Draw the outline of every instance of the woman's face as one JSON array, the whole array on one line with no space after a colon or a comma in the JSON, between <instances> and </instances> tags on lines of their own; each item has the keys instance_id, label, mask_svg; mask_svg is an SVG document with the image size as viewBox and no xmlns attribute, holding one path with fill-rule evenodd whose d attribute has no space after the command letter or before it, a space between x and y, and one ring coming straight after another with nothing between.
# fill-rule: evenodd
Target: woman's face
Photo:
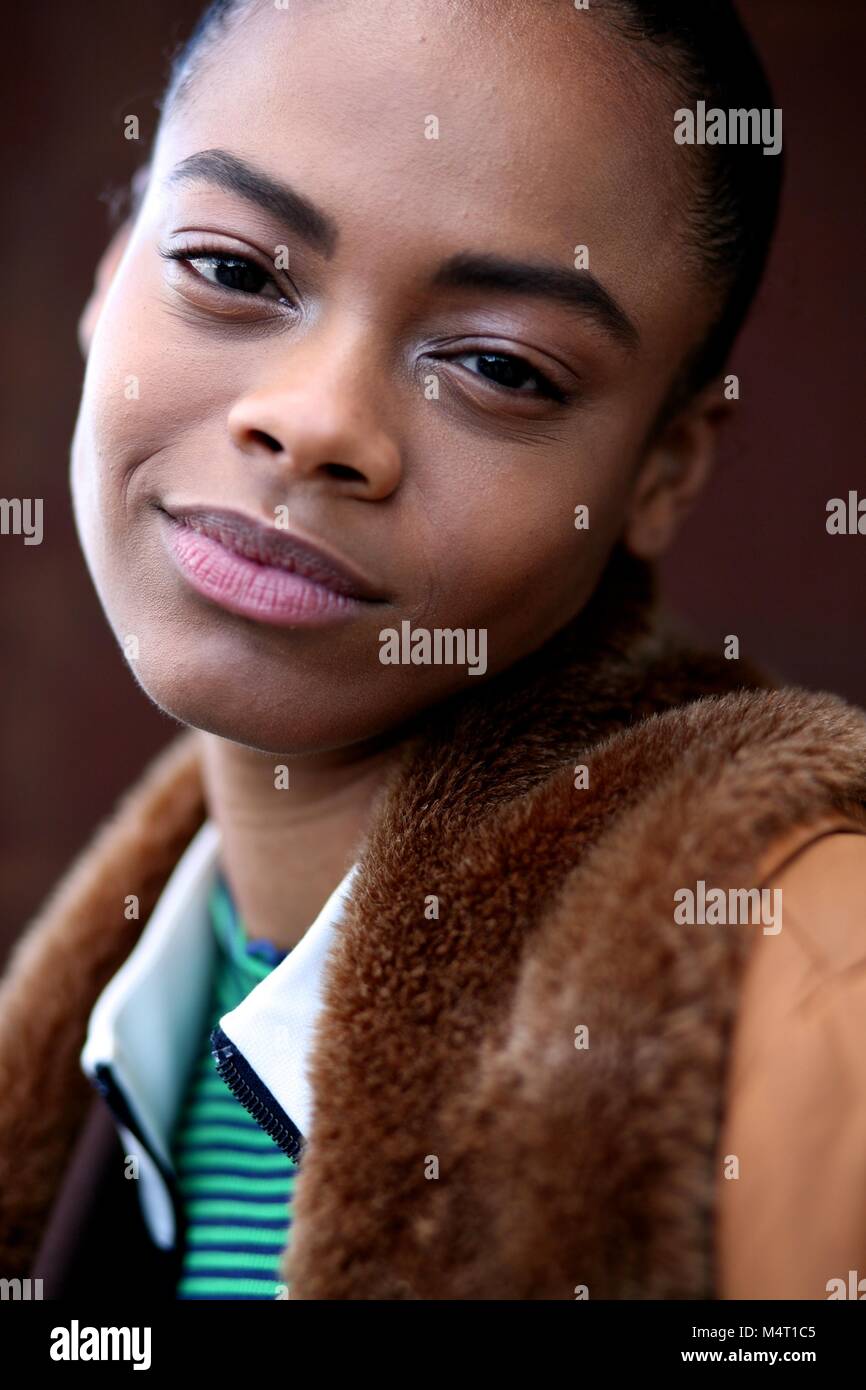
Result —
<instances>
[{"instance_id":1,"label":"woman's face","mask_svg":"<svg viewBox=\"0 0 866 1390\"><path fill-rule=\"evenodd\" d=\"M144 690L178 720L273 753L334 750L394 730L408 717L473 681L465 664L382 664L383 629L485 630L487 678L540 645L585 605L615 541L635 516L644 439L676 367L706 325L706 304L683 268L680 188L670 102L657 79L637 72L588 11L521 4L316 4L262 5L207 53L160 135L144 203L95 325L71 463L76 522L101 602ZM575 508L588 508L589 529L575 527Z\"/></svg>"}]
</instances>

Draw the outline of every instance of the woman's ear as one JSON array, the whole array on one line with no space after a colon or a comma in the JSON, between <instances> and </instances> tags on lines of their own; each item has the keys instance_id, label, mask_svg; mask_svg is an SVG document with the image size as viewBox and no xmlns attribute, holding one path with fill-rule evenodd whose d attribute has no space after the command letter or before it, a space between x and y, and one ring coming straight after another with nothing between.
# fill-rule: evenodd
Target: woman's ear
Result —
<instances>
[{"instance_id":1,"label":"woman's ear","mask_svg":"<svg viewBox=\"0 0 866 1390\"><path fill-rule=\"evenodd\" d=\"M86 358L95 326L110 285L128 242L132 227L131 217L116 230L99 260L95 274L93 288L78 321L78 340L82 355Z\"/></svg>"},{"instance_id":2,"label":"woman's ear","mask_svg":"<svg viewBox=\"0 0 866 1390\"><path fill-rule=\"evenodd\" d=\"M730 402L725 399L723 378L718 378L691 399L662 429L647 449L631 496L623 534L624 543L631 552L644 559L656 559L666 551L712 472L720 427L731 411Z\"/></svg>"}]
</instances>

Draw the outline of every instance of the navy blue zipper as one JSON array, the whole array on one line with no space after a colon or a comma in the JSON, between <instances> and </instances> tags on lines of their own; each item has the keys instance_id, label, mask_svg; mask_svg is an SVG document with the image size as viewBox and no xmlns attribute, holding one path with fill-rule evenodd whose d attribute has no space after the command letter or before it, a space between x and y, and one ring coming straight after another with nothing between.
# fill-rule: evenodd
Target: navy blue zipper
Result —
<instances>
[{"instance_id":1,"label":"navy blue zipper","mask_svg":"<svg viewBox=\"0 0 866 1390\"><path fill-rule=\"evenodd\" d=\"M236 1098L286 1155L297 1160L303 1147L303 1136L255 1071L218 1024L210 1034L211 1049L217 1072Z\"/></svg>"}]
</instances>

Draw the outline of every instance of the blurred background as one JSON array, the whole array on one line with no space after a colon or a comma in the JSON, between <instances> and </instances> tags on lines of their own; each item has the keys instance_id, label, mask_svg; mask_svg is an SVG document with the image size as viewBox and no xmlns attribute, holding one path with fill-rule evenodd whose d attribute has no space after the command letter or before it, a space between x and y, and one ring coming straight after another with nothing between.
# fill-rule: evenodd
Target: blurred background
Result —
<instances>
[{"instance_id":1,"label":"blurred background","mask_svg":"<svg viewBox=\"0 0 866 1390\"><path fill-rule=\"evenodd\" d=\"M107 201L142 162L155 125L155 105L169 57L199 11L199 0L41 0L38 5L14 5L4 13L5 55L12 67L1 87L6 108L0 129L6 173L2 459L0 496L44 498L44 542L34 547L8 536L0 547L0 958L118 795L179 727L156 710L131 678L99 608L77 546L68 496L67 460L82 375L75 325L109 228ZM864 290L863 62L866 8L859 0L743 0L739 5L769 68L783 113L788 179L781 230L765 288L732 364L741 381L741 401L720 471L663 571L669 601L704 640L720 651L726 633L739 634L742 655L757 659L787 680L836 692L866 705L866 537L827 535L826 501L856 488L866 497L863 438ZM124 140L124 117L140 117L141 143Z\"/></svg>"}]
</instances>

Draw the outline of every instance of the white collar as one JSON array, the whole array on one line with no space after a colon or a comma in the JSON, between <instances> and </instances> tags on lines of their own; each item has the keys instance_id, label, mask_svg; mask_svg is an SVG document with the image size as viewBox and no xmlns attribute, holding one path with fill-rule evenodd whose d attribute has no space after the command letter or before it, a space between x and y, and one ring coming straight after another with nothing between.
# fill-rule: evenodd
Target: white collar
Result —
<instances>
[{"instance_id":1,"label":"white collar","mask_svg":"<svg viewBox=\"0 0 866 1390\"><path fill-rule=\"evenodd\" d=\"M133 1119L144 1143L114 1114L126 1154L139 1158L139 1191L143 1211L155 1243L166 1249L175 1243L175 1215L166 1177L172 1178L171 1138L182 1106L187 1079L201 1048L209 1004L216 945L208 914L208 899L219 869L220 835L216 824L208 819L193 838L167 882L135 947L97 999L91 1014L81 1060L82 1069L99 1089L100 1069L108 1071ZM303 1135L309 1128L313 1100L306 1069L321 1001L323 969L354 873L353 865L299 942L235 1009L223 1016L219 1025Z\"/></svg>"}]
</instances>

